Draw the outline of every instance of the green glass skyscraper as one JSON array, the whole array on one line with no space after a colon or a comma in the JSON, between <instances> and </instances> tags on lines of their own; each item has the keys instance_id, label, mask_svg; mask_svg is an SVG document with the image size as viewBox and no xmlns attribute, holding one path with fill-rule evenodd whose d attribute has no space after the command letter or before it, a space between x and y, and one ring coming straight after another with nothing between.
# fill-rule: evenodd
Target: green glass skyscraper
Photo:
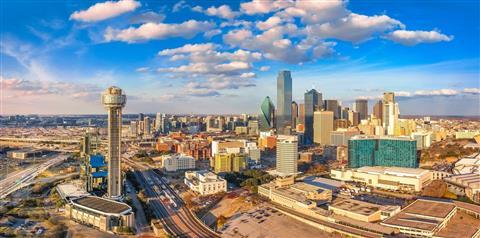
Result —
<instances>
[{"instance_id":1,"label":"green glass skyscraper","mask_svg":"<svg viewBox=\"0 0 480 238\"><path fill-rule=\"evenodd\" d=\"M275 108L269 97L267 96L263 101L260 107L259 119L260 125L259 124L260 130L265 131L272 129L274 127L275 109Z\"/></svg>"},{"instance_id":2,"label":"green glass skyscraper","mask_svg":"<svg viewBox=\"0 0 480 238\"><path fill-rule=\"evenodd\" d=\"M349 140L348 145L348 155L349 159L348 163L350 168L357 168L365 166L388 166L414 168L418 168L418 163L416 141L408 138L388 137L360 136L356 136Z\"/></svg>"}]
</instances>

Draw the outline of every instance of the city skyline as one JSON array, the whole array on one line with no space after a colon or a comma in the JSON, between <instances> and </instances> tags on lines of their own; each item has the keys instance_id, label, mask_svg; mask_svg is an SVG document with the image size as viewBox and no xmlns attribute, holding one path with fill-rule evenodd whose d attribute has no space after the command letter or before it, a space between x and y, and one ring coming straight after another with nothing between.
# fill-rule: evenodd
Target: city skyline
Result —
<instances>
[{"instance_id":1,"label":"city skyline","mask_svg":"<svg viewBox=\"0 0 480 238\"><path fill-rule=\"evenodd\" d=\"M124 113L152 112L173 113L235 114L244 113L257 114L263 99L268 96L276 103L276 76L280 70L292 71L292 100L300 104L306 91L314 87L326 99L337 99L344 105L351 105L358 98L369 99L369 114L383 92L395 92L396 100L401 106L400 115L480 115L479 24L479 11L475 1L439 2L434 9L427 0L416 3L382 3L366 6L357 1L332 1L314 6L305 1L266 3L253 7L251 2L222 2L197 4L181 1L161 5L154 1L122 0L50 4L41 12L36 11L42 2L6 2L1 9L1 93L0 114L102 114L103 108L97 103L102 90L113 84L123 89L129 100ZM419 11L409 11L413 6Z\"/></svg>"}]
</instances>

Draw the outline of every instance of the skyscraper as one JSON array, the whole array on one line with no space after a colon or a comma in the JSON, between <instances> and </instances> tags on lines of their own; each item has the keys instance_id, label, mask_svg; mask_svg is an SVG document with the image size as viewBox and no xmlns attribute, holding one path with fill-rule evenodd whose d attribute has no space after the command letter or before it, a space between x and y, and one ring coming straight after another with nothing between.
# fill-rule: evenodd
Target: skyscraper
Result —
<instances>
[{"instance_id":1,"label":"skyscraper","mask_svg":"<svg viewBox=\"0 0 480 238\"><path fill-rule=\"evenodd\" d=\"M398 122L398 118L399 114L398 104L395 101L395 97L393 92L388 92L383 94L382 105L383 105L382 109L383 119L382 117L383 128L385 129L385 133L388 135L395 135Z\"/></svg>"},{"instance_id":2,"label":"skyscraper","mask_svg":"<svg viewBox=\"0 0 480 238\"><path fill-rule=\"evenodd\" d=\"M294 100L291 105L291 124L292 128L296 128L295 127L297 123L298 115L298 105Z\"/></svg>"},{"instance_id":3,"label":"skyscraper","mask_svg":"<svg viewBox=\"0 0 480 238\"><path fill-rule=\"evenodd\" d=\"M358 112L359 114L359 120L364 120L368 118L368 100L364 99L357 99L354 104L354 111Z\"/></svg>"},{"instance_id":4,"label":"skyscraper","mask_svg":"<svg viewBox=\"0 0 480 238\"><path fill-rule=\"evenodd\" d=\"M108 114L108 189L108 196L112 198L119 198L122 194L121 162L121 140L122 118L122 109L126 103L126 97L120 88L112 86L105 90L102 96L102 103L107 110Z\"/></svg>"},{"instance_id":5,"label":"skyscraper","mask_svg":"<svg viewBox=\"0 0 480 238\"><path fill-rule=\"evenodd\" d=\"M339 119L340 117L339 104L337 100L325 100L324 103L324 107L325 111L330 111L334 113L334 119Z\"/></svg>"},{"instance_id":6,"label":"skyscraper","mask_svg":"<svg viewBox=\"0 0 480 238\"><path fill-rule=\"evenodd\" d=\"M303 103L301 104L299 104L299 122L300 124L304 124L305 122L305 104Z\"/></svg>"},{"instance_id":7,"label":"skyscraper","mask_svg":"<svg viewBox=\"0 0 480 238\"><path fill-rule=\"evenodd\" d=\"M150 117L146 116L145 118L144 116L144 135L148 135L147 136L151 135L152 130L151 129L151 122Z\"/></svg>"},{"instance_id":8,"label":"skyscraper","mask_svg":"<svg viewBox=\"0 0 480 238\"><path fill-rule=\"evenodd\" d=\"M327 145L331 143L330 138L330 133L335 130L334 129L334 113L330 111L315 111L314 114L313 130L314 134L314 142L320 144Z\"/></svg>"},{"instance_id":9,"label":"skyscraper","mask_svg":"<svg viewBox=\"0 0 480 238\"><path fill-rule=\"evenodd\" d=\"M158 133L161 129L162 125L162 117L161 113L157 112L156 114L155 123L155 129Z\"/></svg>"},{"instance_id":10,"label":"skyscraper","mask_svg":"<svg viewBox=\"0 0 480 238\"><path fill-rule=\"evenodd\" d=\"M281 135L277 137L276 160L276 170L280 175L285 176L293 175L297 173L298 153L298 140L296 136L289 136Z\"/></svg>"},{"instance_id":11,"label":"skyscraper","mask_svg":"<svg viewBox=\"0 0 480 238\"><path fill-rule=\"evenodd\" d=\"M313 121L314 111L321 105L318 105L319 99L318 101L319 95L319 94L315 89L311 89L304 94L304 111L305 115L304 122L304 138L305 144L309 144L313 143Z\"/></svg>"},{"instance_id":12,"label":"skyscraper","mask_svg":"<svg viewBox=\"0 0 480 238\"><path fill-rule=\"evenodd\" d=\"M292 80L290 71L280 71L277 78L277 97L276 128L278 134L289 134L287 129L291 128L291 114L292 92Z\"/></svg>"},{"instance_id":13,"label":"skyscraper","mask_svg":"<svg viewBox=\"0 0 480 238\"><path fill-rule=\"evenodd\" d=\"M275 109L275 108L269 97L267 96L263 101L260 107L259 120L260 125L260 130L264 131L269 130L274 127Z\"/></svg>"},{"instance_id":14,"label":"skyscraper","mask_svg":"<svg viewBox=\"0 0 480 238\"><path fill-rule=\"evenodd\" d=\"M373 110L373 114L375 117L376 118L380 120L381 122L383 119L383 105L382 100L380 100L374 105Z\"/></svg>"}]
</instances>

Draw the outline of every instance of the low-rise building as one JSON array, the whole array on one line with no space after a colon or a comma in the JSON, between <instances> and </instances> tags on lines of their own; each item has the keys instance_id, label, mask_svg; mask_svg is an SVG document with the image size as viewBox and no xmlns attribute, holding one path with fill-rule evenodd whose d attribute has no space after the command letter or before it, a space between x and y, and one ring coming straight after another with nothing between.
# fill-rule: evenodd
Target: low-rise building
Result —
<instances>
[{"instance_id":1,"label":"low-rise building","mask_svg":"<svg viewBox=\"0 0 480 238\"><path fill-rule=\"evenodd\" d=\"M476 173L480 173L480 153L475 153L475 154L468 156L462 158L455 163L455 167L451 171L455 174L465 174Z\"/></svg>"},{"instance_id":2,"label":"low-rise building","mask_svg":"<svg viewBox=\"0 0 480 238\"><path fill-rule=\"evenodd\" d=\"M258 193L263 196L269 198L271 201L293 209L299 209L314 208L320 203L325 203L331 201L332 197L332 191L308 183L300 182L295 183L293 175L288 177L278 178L276 180L258 187Z\"/></svg>"},{"instance_id":3,"label":"low-rise building","mask_svg":"<svg viewBox=\"0 0 480 238\"><path fill-rule=\"evenodd\" d=\"M102 231L116 232L117 228L129 227L133 228L135 225L135 220L134 213L131 207L127 204L99 197L91 196L85 196L73 200L65 206L65 213L67 217L77 222L91 226L92 226Z\"/></svg>"},{"instance_id":4,"label":"low-rise building","mask_svg":"<svg viewBox=\"0 0 480 238\"><path fill-rule=\"evenodd\" d=\"M399 229L402 234L409 237L433 237L437 238L450 237L478 237L480 234L479 225L480 210L478 206L460 202L435 199L436 200L418 199L406 207L399 213L381 222L381 225Z\"/></svg>"},{"instance_id":5,"label":"low-rise building","mask_svg":"<svg viewBox=\"0 0 480 238\"><path fill-rule=\"evenodd\" d=\"M327 208L335 214L366 222L373 222L381 220L381 212L386 209L386 207L379 205L351 199L337 199L331 204Z\"/></svg>"},{"instance_id":6,"label":"low-rise building","mask_svg":"<svg viewBox=\"0 0 480 238\"><path fill-rule=\"evenodd\" d=\"M414 192L418 192L431 181L431 175L430 171L422 169L405 168L395 167L385 167L377 166L375 167L363 167L356 169L333 169L330 174L332 178L344 181L351 181L360 183L369 186L382 189L390 190Z\"/></svg>"},{"instance_id":7,"label":"low-rise building","mask_svg":"<svg viewBox=\"0 0 480 238\"><path fill-rule=\"evenodd\" d=\"M202 195L207 195L214 194L227 191L227 181L219 176L212 172L206 171L186 171L185 176L184 183L193 191L198 193Z\"/></svg>"},{"instance_id":8,"label":"low-rise building","mask_svg":"<svg viewBox=\"0 0 480 238\"><path fill-rule=\"evenodd\" d=\"M480 173L471 173L473 174L468 174L454 175L443 179L447 184L448 190L460 196L466 196L475 202L480 203Z\"/></svg>"},{"instance_id":9,"label":"low-rise building","mask_svg":"<svg viewBox=\"0 0 480 238\"><path fill-rule=\"evenodd\" d=\"M195 169L195 160L196 159L191 156L189 156L181 154L175 154L171 155L165 155L161 157L161 168L168 172L175 172L181 170L190 170Z\"/></svg>"},{"instance_id":10,"label":"low-rise building","mask_svg":"<svg viewBox=\"0 0 480 238\"><path fill-rule=\"evenodd\" d=\"M238 172L243 170L247 168L247 157L245 154L241 153L217 153L214 158L213 161L213 165L214 171L215 173L232 172Z\"/></svg>"}]
</instances>

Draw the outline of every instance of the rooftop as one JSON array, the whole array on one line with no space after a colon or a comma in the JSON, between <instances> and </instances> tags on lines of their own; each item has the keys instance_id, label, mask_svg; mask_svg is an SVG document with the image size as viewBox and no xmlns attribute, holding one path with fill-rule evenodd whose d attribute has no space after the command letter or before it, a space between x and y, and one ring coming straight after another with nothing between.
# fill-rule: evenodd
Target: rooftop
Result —
<instances>
[{"instance_id":1,"label":"rooftop","mask_svg":"<svg viewBox=\"0 0 480 238\"><path fill-rule=\"evenodd\" d=\"M458 211L450 220L447 225L447 226L442 229L435 234L436 237L450 238L465 237L472 237L480 228L480 224L479 220L473 217L462 211Z\"/></svg>"},{"instance_id":2,"label":"rooftop","mask_svg":"<svg viewBox=\"0 0 480 238\"><path fill-rule=\"evenodd\" d=\"M428 170L421 169L415 168L392 167L388 167L376 166L373 167L367 166L359 168L355 171L374 174L385 174L398 176L411 177L417 177L422 175L428 173Z\"/></svg>"},{"instance_id":3,"label":"rooftop","mask_svg":"<svg viewBox=\"0 0 480 238\"><path fill-rule=\"evenodd\" d=\"M410 141L415 141L416 143L416 140L412 139L409 137L403 137L387 136L383 136L365 135L357 135L353 137L352 136L351 140L363 140L367 139L374 140L378 139L385 140L393 140Z\"/></svg>"},{"instance_id":4,"label":"rooftop","mask_svg":"<svg viewBox=\"0 0 480 238\"><path fill-rule=\"evenodd\" d=\"M115 213L119 214L124 212L131 211L131 207L124 203L118 202L111 200L103 198L92 196L86 196L88 197L83 197L73 200L72 203L76 204L95 210L105 213Z\"/></svg>"},{"instance_id":5,"label":"rooftop","mask_svg":"<svg viewBox=\"0 0 480 238\"><path fill-rule=\"evenodd\" d=\"M386 220L382 222L382 224L394 226L406 227L418 229L422 230L433 231L443 220L449 214L455 209L455 205L451 202L447 202L431 200L418 199L408 206L395 216L391 217Z\"/></svg>"},{"instance_id":6,"label":"rooftop","mask_svg":"<svg viewBox=\"0 0 480 238\"><path fill-rule=\"evenodd\" d=\"M329 206L339 209L344 210L355 213L360 214L365 216L369 216L379 211L383 208L383 206L365 202L360 201L351 199L337 199Z\"/></svg>"}]
</instances>

